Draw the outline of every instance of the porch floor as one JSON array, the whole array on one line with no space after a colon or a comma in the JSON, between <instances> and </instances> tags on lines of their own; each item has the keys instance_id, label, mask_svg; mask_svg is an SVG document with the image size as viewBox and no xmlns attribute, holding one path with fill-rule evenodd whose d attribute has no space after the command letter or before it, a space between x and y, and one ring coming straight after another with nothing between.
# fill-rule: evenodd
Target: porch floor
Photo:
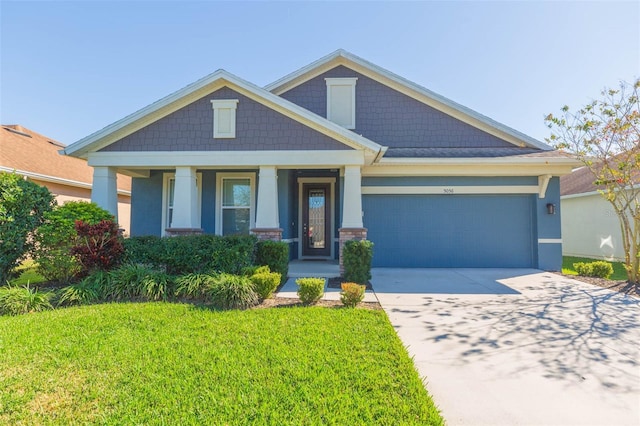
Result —
<instances>
[{"instance_id":1,"label":"porch floor","mask_svg":"<svg viewBox=\"0 0 640 426\"><path fill-rule=\"evenodd\" d=\"M289 278L310 277L316 277L331 278L340 276L339 265L338 260L293 260L289 262L289 271L288 276Z\"/></svg>"}]
</instances>

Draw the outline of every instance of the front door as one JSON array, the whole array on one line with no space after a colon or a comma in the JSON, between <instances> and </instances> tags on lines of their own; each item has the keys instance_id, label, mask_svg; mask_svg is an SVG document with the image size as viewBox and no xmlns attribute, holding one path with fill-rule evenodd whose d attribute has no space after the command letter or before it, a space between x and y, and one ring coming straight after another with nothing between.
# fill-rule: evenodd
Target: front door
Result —
<instances>
[{"instance_id":1,"label":"front door","mask_svg":"<svg viewBox=\"0 0 640 426\"><path fill-rule=\"evenodd\" d=\"M331 256L331 210L330 202L331 198L330 189L331 187L329 183L304 183L302 193L303 197L302 204L302 256Z\"/></svg>"}]
</instances>

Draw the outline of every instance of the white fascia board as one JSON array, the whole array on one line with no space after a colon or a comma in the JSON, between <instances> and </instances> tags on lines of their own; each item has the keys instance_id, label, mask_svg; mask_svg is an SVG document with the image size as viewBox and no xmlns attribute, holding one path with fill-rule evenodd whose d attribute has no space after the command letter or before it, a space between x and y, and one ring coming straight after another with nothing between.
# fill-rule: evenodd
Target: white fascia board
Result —
<instances>
[{"instance_id":1,"label":"white fascia board","mask_svg":"<svg viewBox=\"0 0 640 426\"><path fill-rule=\"evenodd\" d=\"M374 142L325 119L299 106L223 70L219 70L201 79L106 127L66 147L62 152L66 155L85 158L89 152L96 151L137 130L158 120L221 87L226 86L258 102L337 140L353 148L360 149L365 149L378 153L382 147Z\"/></svg>"},{"instance_id":2,"label":"white fascia board","mask_svg":"<svg viewBox=\"0 0 640 426\"><path fill-rule=\"evenodd\" d=\"M415 99L462 121L518 146L527 146L546 150L553 149L548 145L453 101L426 88L355 55L340 49L266 86L265 89L278 95L317 76L337 65L345 65L364 75L403 93Z\"/></svg>"},{"instance_id":3,"label":"white fascia board","mask_svg":"<svg viewBox=\"0 0 640 426\"><path fill-rule=\"evenodd\" d=\"M247 167L274 166L283 168L300 167L338 167L346 165L365 165L365 156L363 151L349 150L303 151L288 151L188 151L174 152L170 151L130 152L98 152L89 154L88 161L89 166L106 166L124 168L171 168L185 166L201 168L224 167Z\"/></svg>"},{"instance_id":4,"label":"white fascia board","mask_svg":"<svg viewBox=\"0 0 640 426\"><path fill-rule=\"evenodd\" d=\"M78 181L61 178L53 176L26 171L8 168L9 167L0 166L0 171L11 173L16 173L16 174L40 181L54 183L69 186L86 189L92 189L92 184ZM132 192L128 191L119 189L117 189L118 194L130 196Z\"/></svg>"}]
</instances>

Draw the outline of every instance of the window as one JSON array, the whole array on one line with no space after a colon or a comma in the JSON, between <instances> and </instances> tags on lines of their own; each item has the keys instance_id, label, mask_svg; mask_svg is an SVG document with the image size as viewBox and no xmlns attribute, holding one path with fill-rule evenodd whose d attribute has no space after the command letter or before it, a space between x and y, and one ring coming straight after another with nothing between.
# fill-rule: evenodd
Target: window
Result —
<instances>
[{"instance_id":1,"label":"window","mask_svg":"<svg viewBox=\"0 0 640 426\"><path fill-rule=\"evenodd\" d=\"M161 235L166 235L166 229L172 227L175 193L175 173L165 173L163 179L163 197L162 228ZM198 198L197 212L198 210L196 227L201 227L201 197L202 193L201 189L202 173L196 173L196 182Z\"/></svg>"},{"instance_id":2,"label":"window","mask_svg":"<svg viewBox=\"0 0 640 426\"><path fill-rule=\"evenodd\" d=\"M214 138L236 138L236 112L238 100L211 100L212 106L214 111L213 134Z\"/></svg>"},{"instance_id":3,"label":"window","mask_svg":"<svg viewBox=\"0 0 640 426\"><path fill-rule=\"evenodd\" d=\"M348 129L355 129L356 125L355 120L355 102L356 98L355 94L355 90L357 78L326 78L327 92L327 119Z\"/></svg>"},{"instance_id":4,"label":"window","mask_svg":"<svg viewBox=\"0 0 640 426\"><path fill-rule=\"evenodd\" d=\"M255 208L254 187L255 174L239 173L217 173L216 210L216 233L220 235L249 234L250 230L254 227Z\"/></svg>"}]
</instances>

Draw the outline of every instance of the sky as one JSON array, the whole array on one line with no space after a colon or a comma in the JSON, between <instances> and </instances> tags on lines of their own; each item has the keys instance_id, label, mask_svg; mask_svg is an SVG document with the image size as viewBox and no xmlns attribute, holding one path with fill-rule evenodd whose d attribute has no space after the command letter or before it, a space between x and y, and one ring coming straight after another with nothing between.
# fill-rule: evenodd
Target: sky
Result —
<instances>
[{"instance_id":1,"label":"sky","mask_svg":"<svg viewBox=\"0 0 640 426\"><path fill-rule=\"evenodd\" d=\"M510 127L543 141L550 131L544 124L544 115L558 112L564 104L577 108L597 97L602 89L640 78L640 2L521 1L319 2L109 1L0 1L0 123L19 124L65 144L72 143L221 68L262 87L338 49L348 51Z\"/></svg>"}]
</instances>

